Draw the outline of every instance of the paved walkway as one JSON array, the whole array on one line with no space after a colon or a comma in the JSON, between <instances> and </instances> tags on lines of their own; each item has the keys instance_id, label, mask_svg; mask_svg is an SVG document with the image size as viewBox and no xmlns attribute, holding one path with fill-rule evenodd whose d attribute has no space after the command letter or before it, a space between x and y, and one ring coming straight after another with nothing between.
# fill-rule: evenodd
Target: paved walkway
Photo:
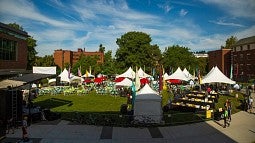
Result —
<instances>
[{"instance_id":1,"label":"paved walkway","mask_svg":"<svg viewBox=\"0 0 255 143\"><path fill-rule=\"evenodd\" d=\"M51 143L119 143L166 143L170 142L185 143L187 142L192 143L206 142L207 143L213 143L217 142L222 143L230 143L234 142L243 143L250 143L255 142L255 113L252 114L242 111L232 115L232 119L230 127L224 128L222 127L223 121L210 121L186 125L164 127L146 128L133 128L111 127L94 126L86 125L73 125L69 122L64 120L52 122L42 122L37 124L33 124L28 128L29 132L30 142ZM17 129L14 134L8 134L6 139L2 141L6 143L9 142L16 142L21 139L22 134L21 129ZM255 100L255 95L253 92L253 96Z\"/></svg>"}]
</instances>

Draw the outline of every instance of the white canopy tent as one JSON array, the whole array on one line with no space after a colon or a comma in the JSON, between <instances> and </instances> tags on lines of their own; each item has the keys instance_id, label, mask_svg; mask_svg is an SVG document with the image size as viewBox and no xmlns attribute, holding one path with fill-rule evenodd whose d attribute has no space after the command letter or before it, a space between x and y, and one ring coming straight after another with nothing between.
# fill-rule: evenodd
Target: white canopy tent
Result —
<instances>
[{"instance_id":1,"label":"white canopy tent","mask_svg":"<svg viewBox=\"0 0 255 143\"><path fill-rule=\"evenodd\" d=\"M62 82L70 82L70 80L68 76L69 73L68 72L65 68L59 76L60 78L61 83ZM71 76L71 75L70 74L70 76Z\"/></svg>"},{"instance_id":2,"label":"white canopy tent","mask_svg":"<svg viewBox=\"0 0 255 143\"><path fill-rule=\"evenodd\" d=\"M125 72L117 76L116 77L116 78L123 77L134 79L135 77L135 73L131 67L129 67L129 69Z\"/></svg>"},{"instance_id":3,"label":"white canopy tent","mask_svg":"<svg viewBox=\"0 0 255 143\"><path fill-rule=\"evenodd\" d=\"M186 76L187 78L191 79L195 79L195 77L189 73L189 72L185 67L183 71L183 72Z\"/></svg>"},{"instance_id":4,"label":"white canopy tent","mask_svg":"<svg viewBox=\"0 0 255 143\"><path fill-rule=\"evenodd\" d=\"M152 90L150 86L147 83L137 94L134 105L134 114L135 120L140 121L138 122L155 123L160 123L162 119L163 111L162 113L161 100L162 100L158 93L156 91Z\"/></svg>"},{"instance_id":5,"label":"white canopy tent","mask_svg":"<svg viewBox=\"0 0 255 143\"><path fill-rule=\"evenodd\" d=\"M81 77L94 78L95 76L88 72L86 73Z\"/></svg>"},{"instance_id":6,"label":"white canopy tent","mask_svg":"<svg viewBox=\"0 0 255 143\"><path fill-rule=\"evenodd\" d=\"M217 66L215 66L214 69L209 72L202 80L202 84L209 83L224 83L231 84L235 84L236 82L232 80L227 77L221 72Z\"/></svg>"},{"instance_id":7,"label":"white canopy tent","mask_svg":"<svg viewBox=\"0 0 255 143\"><path fill-rule=\"evenodd\" d=\"M152 76L144 72L141 67L140 67L138 71L138 74L139 78L143 78L152 77Z\"/></svg>"},{"instance_id":8,"label":"white canopy tent","mask_svg":"<svg viewBox=\"0 0 255 143\"><path fill-rule=\"evenodd\" d=\"M166 72L164 75L163 75L164 80L165 79L169 76Z\"/></svg>"},{"instance_id":9,"label":"white canopy tent","mask_svg":"<svg viewBox=\"0 0 255 143\"><path fill-rule=\"evenodd\" d=\"M188 81L189 79L182 71L179 66L176 71L174 73L164 79L166 80L173 79L177 79L181 80Z\"/></svg>"},{"instance_id":10,"label":"white canopy tent","mask_svg":"<svg viewBox=\"0 0 255 143\"><path fill-rule=\"evenodd\" d=\"M126 78L120 82L116 83L115 86L132 86L132 81L130 79Z\"/></svg>"}]
</instances>

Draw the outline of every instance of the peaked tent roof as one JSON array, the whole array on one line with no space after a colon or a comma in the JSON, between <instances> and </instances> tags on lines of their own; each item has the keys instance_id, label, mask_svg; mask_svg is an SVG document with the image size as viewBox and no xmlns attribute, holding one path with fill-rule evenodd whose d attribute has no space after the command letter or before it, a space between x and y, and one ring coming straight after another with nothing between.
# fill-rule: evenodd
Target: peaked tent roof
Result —
<instances>
[{"instance_id":1,"label":"peaked tent roof","mask_svg":"<svg viewBox=\"0 0 255 143\"><path fill-rule=\"evenodd\" d=\"M191 79L193 78L194 80L193 74L192 76L186 68L184 68L183 72L186 76L187 77Z\"/></svg>"},{"instance_id":2,"label":"peaked tent roof","mask_svg":"<svg viewBox=\"0 0 255 143\"><path fill-rule=\"evenodd\" d=\"M135 78L135 73L131 67L129 67L129 69L125 72L115 77L117 78L121 77L125 77L133 79Z\"/></svg>"},{"instance_id":3,"label":"peaked tent roof","mask_svg":"<svg viewBox=\"0 0 255 143\"><path fill-rule=\"evenodd\" d=\"M171 75L165 78L165 80L173 79L177 79L181 80L188 81L189 79L182 71L179 66L178 69Z\"/></svg>"},{"instance_id":4,"label":"peaked tent roof","mask_svg":"<svg viewBox=\"0 0 255 143\"><path fill-rule=\"evenodd\" d=\"M66 69L66 67L59 76L60 77L62 78L60 80L64 82L70 82L70 80L68 76L68 71Z\"/></svg>"},{"instance_id":5,"label":"peaked tent roof","mask_svg":"<svg viewBox=\"0 0 255 143\"><path fill-rule=\"evenodd\" d=\"M215 66L214 69L209 72L208 75L204 76L206 77L202 79L202 84L207 83L224 83L231 84L235 84L236 82L232 80L227 77L221 72L217 66Z\"/></svg>"},{"instance_id":6,"label":"peaked tent roof","mask_svg":"<svg viewBox=\"0 0 255 143\"><path fill-rule=\"evenodd\" d=\"M145 86L141 89L139 89L141 90L137 92L137 96L144 94L153 94L160 95L155 91L147 84L145 84Z\"/></svg>"},{"instance_id":7,"label":"peaked tent roof","mask_svg":"<svg viewBox=\"0 0 255 143\"><path fill-rule=\"evenodd\" d=\"M132 86L132 81L130 79L126 78L120 82L119 82L114 85L119 86Z\"/></svg>"},{"instance_id":8,"label":"peaked tent roof","mask_svg":"<svg viewBox=\"0 0 255 143\"><path fill-rule=\"evenodd\" d=\"M151 77L152 76L148 74L143 71L141 67L140 67L138 71L138 74L139 78Z\"/></svg>"},{"instance_id":9,"label":"peaked tent roof","mask_svg":"<svg viewBox=\"0 0 255 143\"><path fill-rule=\"evenodd\" d=\"M211 67L213 68L207 73L208 74L203 77L204 78L205 78L209 76L211 74L215 67Z\"/></svg>"},{"instance_id":10,"label":"peaked tent roof","mask_svg":"<svg viewBox=\"0 0 255 143\"><path fill-rule=\"evenodd\" d=\"M163 76L164 79L168 77L169 76L166 72Z\"/></svg>"}]
</instances>

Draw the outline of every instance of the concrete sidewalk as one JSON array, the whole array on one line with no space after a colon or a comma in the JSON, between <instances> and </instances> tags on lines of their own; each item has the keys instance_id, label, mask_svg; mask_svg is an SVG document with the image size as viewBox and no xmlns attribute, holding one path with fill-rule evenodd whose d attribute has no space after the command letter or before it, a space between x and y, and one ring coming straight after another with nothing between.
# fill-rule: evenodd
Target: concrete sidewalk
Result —
<instances>
[{"instance_id":1,"label":"concrete sidewalk","mask_svg":"<svg viewBox=\"0 0 255 143\"><path fill-rule=\"evenodd\" d=\"M255 141L255 115L242 111L237 113L232 116L232 121L230 127L224 128L219 124L223 124L223 121L216 122L214 121L210 121L186 125L164 127L148 128L133 128L111 127L94 126L86 125L70 125L68 121L63 120L59 122L55 125L51 124L34 124L29 127L29 132L30 142L51 143L95 143L101 143L105 142L114 143L122 142L127 143L150 143L187 142L205 142L210 143L221 142L232 143L230 142L250 143ZM14 134L8 134L6 139L3 140L3 142L16 142L20 139L22 134L21 129L17 129Z\"/></svg>"},{"instance_id":2,"label":"concrete sidewalk","mask_svg":"<svg viewBox=\"0 0 255 143\"><path fill-rule=\"evenodd\" d=\"M112 127L108 127L85 125L74 125L67 121L61 120L50 122L41 122L36 124L32 124L28 129L30 142L38 143L36 142L45 143L91 143L137 143L166 143L170 142L185 143L187 142L192 143L192 142L197 143L201 142L212 143L219 142L230 143L234 142L245 143L250 143L255 142L255 113L249 113L242 111L232 115L232 119L230 127L222 128L223 120L217 121L210 121L204 122L185 125L175 126L162 127L148 128L134 128ZM5 143L14 142L21 140L22 134L21 129L16 129L14 134L7 134L7 138L1 141ZM255 93L251 93L254 100L255 98Z\"/></svg>"}]
</instances>

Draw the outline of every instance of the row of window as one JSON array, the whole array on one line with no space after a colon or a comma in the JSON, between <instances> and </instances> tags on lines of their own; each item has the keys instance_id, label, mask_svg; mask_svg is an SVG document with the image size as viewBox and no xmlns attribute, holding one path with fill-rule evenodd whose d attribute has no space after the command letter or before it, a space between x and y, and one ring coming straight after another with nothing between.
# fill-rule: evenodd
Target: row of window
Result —
<instances>
[{"instance_id":1,"label":"row of window","mask_svg":"<svg viewBox=\"0 0 255 143\"><path fill-rule=\"evenodd\" d=\"M3 38L0 38L0 60L16 60L17 58L17 41L15 41Z\"/></svg>"}]
</instances>

